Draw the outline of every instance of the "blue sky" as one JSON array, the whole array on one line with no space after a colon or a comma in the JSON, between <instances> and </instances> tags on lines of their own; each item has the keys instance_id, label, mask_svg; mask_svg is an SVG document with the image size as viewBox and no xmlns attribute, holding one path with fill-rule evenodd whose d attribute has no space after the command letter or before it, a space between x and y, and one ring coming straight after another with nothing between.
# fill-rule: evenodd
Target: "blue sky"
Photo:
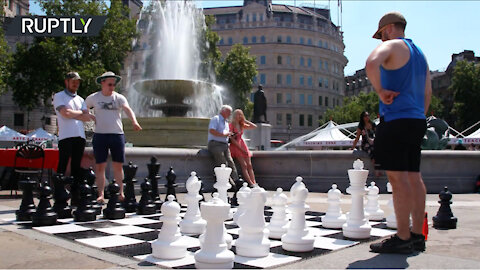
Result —
<instances>
[{"instance_id":1,"label":"blue sky","mask_svg":"<svg viewBox=\"0 0 480 270\"><path fill-rule=\"evenodd\" d=\"M458 53L464 50L473 50L476 56L480 56L480 21L478 12L480 8L480 1L358 1L351 0L342 2L342 29L344 33L345 55L349 61L345 69L345 75L351 75L357 70L363 68L367 57L370 53L381 41L371 38L378 25L378 21L386 12L395 10L401 12L405 17L407 21L406 36L414 41L425 53L431 70L444 70L450 62L452 53ZM273 0L274 4L300 5L304 4L331 7L332 20L336 25L338 21L337 15L338 11L337 0L328 1L312 0ZM197 3L200 7L238 6L243 4L243 0L226 0L220 1L204 0ZM31 12L38 14L40 10L35 2L31 0L30 5Z\"/></svg>"}]
</instances>

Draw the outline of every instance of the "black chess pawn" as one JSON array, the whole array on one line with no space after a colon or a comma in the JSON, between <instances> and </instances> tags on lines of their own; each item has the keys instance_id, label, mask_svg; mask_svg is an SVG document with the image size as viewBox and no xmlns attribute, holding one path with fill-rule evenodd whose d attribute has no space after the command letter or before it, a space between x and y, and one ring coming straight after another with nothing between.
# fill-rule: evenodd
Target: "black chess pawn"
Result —
<instances>
[{"instance_id":1,"label":"black chess pawn","mask_svg":"<svg viewBox=\"0 0 480 270\"><path fill-rule=\"evenodd\" d=\"M453 216L453 214L450 206L452 197L452 194L445 185L443 192L442 190L439 195L440 200L438 202L440 203L440 207L437 213L437 215L433 217L433 227L437 229L455 229L457 224L457 218Z\"/></svg>"},{"instance_id":2,"label":"black chess pawn","mask_svg":"<svg viewBox=\"0 0 480 270\"><path fill-rule=\"evenodd\" d=\"M32 226L51 226L57 224L57 215L54 211L50 203L50 199L52 198L52 191L47 181L42 183L40 188L40 192L39 196L40 198L38 206L35 213L32 216Z\"/></svg>"},{"instance_id":3,"label":"black chess pawn","mask_svg":"<svg viewBox=\"0 0 480 270\"><path fill-rule=\"evenodd\" d=\"M244 182L242 178L239 178L238 181L235 182L235 190L233 196L230 200L230 204L233 206L238 206L239 204L238 205L237 193L239 189L238 187L242 187Z\"/></svg>"},{"instance_id":4,"label":"black chess pawn","mask_svg":"<svg viewBox=\"0 0 480 270\"><path fill-rule=\"evenodd\" d=\"M138 168L137 166L132 164L130 161L128 165L123 165L124 174L125 192L124 190L125 196L123 203L123 206L125 209L127 213L132 213L136 212L138 204L136 200L135 195L134 184L138 181L134 178L135 176Z\"/></svg>"},{"instance_id":5,"label":"black chess pawn","mask_svg":"<svg viewBox=\"0 0 480 270\"><path fill-rule=\"evenodd\" d=\"M83 169L83 178L85 178L87 182L87 183L90 187L91 194L90 199L90 206L96 213L96 215L100 215L102 210L102 205L100 205L97 201L98 192L98 188L96 185L96 178L95 173L92 167L87 168L89 169Z\"/></svg>"},{"instance_id":6,"label":"black chess pawn","mask_svg":"<svg viewBox=\"0 0 480 270\"><path fill-rule=\"evenodd\" d=\"M112 182L108 185L108 189L111 195L111 197L108 202L107 206L103 211L103 216L107 219L121 219L125 218L125 214L126 212L119 200L119 192L120 188L118 184L113 179Z\"/></svg>"},{"instance_id":7,"label":"black chess pawn","mask_svg":"<svg viewBox=\"0 0 480 270\"><path fill-rule=\"evenodd\" d=\"M167 199L168 195L172 195L175 197L174 201L177 201L176 195L176 191L175 188L179 185L175 183L176 177L176 175L173 169L173 167L170 167L169 171L167 173L166 177L167 183L166 187L167 187L166 197Z\"/></svg>"},{"instance_id":8,"label":"black chess pawn","mask_svg":"<svg viewBox=\"0 0 480 270\"><path fill-rule=\"evenodd\" d=\"M151 185L147 177L141 185L141 198L138 205L137 210L137 214L142 215L148 215L155 214L156 212L156 206L153 202L150 195L151 191Z\"/></svg>"},{"instance_id":9,"label":"black chess pawn","mask_svg":"<svg viewBox=\"0 0 480 270\"><path fill-rule=\"evenodd\" d=\"M52 177L54 188L54 196L53 194L54 202L53 208L56 213L59 219L70 218L72 217L72 209L68 202L70 198L70 191L66 190L65 185L70 184L67 180L71 179L63 176L63 174L57 174Z\"/></svg>"},{"instance_id":10,"label":"black chess pawn","mask_svg":"<svg viewBox=\"0 0 480 270\"><path fill-rule=\"evenodd\" d=\"M82 184L78 186L80 197L80 199L78 203L77 208L73 213L74 221L79 222L85 222L92 221L96 220L96 211L92 209L90 204L91 200L91 187L87 184L86 179L84 179Z\"/></svg>"},{"instance_id":11,"label":"black chess pawn","mask_svg":"<svg viewBox=\"0 0 480 270\"><path fill-rule=\"evenodd\" d=\"M31 180L28 176L20 181L19 182L19 188L23 191L21 204L20 205L19 210L16 211L16 221L30 221L33 215L36 211L35 205L33 199L33 190L37 183L35 180Z\"/></svg>"},{"instance_id":12,"label":"black chess pawn","mask_svg":"<svg viewBox=\"0 0 480 270\"><path fill-rule=\"evenodd\" d=\"M158 163L156 158L152 156L150 160L151 161L148 165L147 163L148 173L148 178L150 183L152 187L151 194L152 199L155 205L156 205L157 211L160 211L161 207L163 203L159 195L158 188L158 182L160 181L161 177L158 173L161 165Z\"/></svg>"}]
</instances>

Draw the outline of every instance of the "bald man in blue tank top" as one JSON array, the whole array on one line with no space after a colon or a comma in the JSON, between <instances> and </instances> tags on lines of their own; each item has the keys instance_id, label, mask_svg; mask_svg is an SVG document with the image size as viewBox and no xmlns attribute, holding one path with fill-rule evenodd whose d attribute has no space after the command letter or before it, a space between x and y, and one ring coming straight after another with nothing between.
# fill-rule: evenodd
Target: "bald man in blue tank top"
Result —
<instances>
[{"instance_id":1,"label":"bald man in blue tank top","mask_svg":"<svg viewBox=\"0 0 480 270\"><path fill-rule=\"evenodd\" d=\"M378 135L382 142L375 151L379 151L380 160L375 160L380 169L384 169L393 189L393 197L395 212L397 220L397 234L381 242L370 245L372 252L385 253L408 253L425 250L425 239L422 233L422 228L425 210L426 189L420 171L421 149L420 145L426 130L425 115L429 107L432 92L429 68L425 57L421 50L409 39L405 38L406 21L403 15L397 12L389 12L381 18L378 29L373 37L383 41L370 55L366 62L366 69L367 75L379 97L383 123L382 133ZM410 215L412 219L412 228L410 232Z\"/></svg>"}]
</instances>

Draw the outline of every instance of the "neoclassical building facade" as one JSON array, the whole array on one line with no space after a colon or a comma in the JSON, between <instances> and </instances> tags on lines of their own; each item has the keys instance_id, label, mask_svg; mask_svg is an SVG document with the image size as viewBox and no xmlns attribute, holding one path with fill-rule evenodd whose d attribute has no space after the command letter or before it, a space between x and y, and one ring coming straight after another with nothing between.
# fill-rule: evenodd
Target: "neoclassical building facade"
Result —
<instances>
[{"instance_id":1,"label":"neoclassical building facade","mask_svg":"<svg viewBox=\"0 0 480 270\"><path fill-rule=\"evenodd\" d=\"M227 54L233 45L239 43L250 48L250 54L256 56L258 68L258 74L254 81L254 88L252 94L256 91L257 85L262 83L268 102L267 118L272 126L272 139L278 139L286 141L307 133L318 127L318 120L322 118L327 109L342 105L343 98L345 94L344 71L347 60L343 53L344 49L343 36L338 26L332 23L329 10L314 8L272 4L272 0L244 0L244 6L230 7L208 8L204 9L204 14L216 16L216 24L211 28L218 33L221 39L218 45L223 55Z\"/></svg>"}]
</instances>

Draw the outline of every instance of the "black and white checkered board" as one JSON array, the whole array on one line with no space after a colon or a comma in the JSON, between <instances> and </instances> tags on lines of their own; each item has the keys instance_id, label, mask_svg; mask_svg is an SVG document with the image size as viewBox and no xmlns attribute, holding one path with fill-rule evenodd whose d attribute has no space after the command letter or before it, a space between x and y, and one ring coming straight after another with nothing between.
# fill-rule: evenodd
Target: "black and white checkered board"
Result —
<instances>
[{"instance_id":1,"label":"black and white checkered board","mask_svg":"<svg viewBox=\"0 0 480 270\"><path fill-rule=\"evenodd\" d=\"M61 219L56 226L34 227L35 230L80 243L124 256L135 258L144 264L170 268L195 268L194 252L200 249L198 235L193 235L186 236L189 242L188 252L186 258L175 260L160 260L151 256L151 244L157 237L162 225L159 219L161 214L142 216L134 214L127 214L127 218L118 220L109 220L101 219L91 222L75 222L71 219ZM282 249L280 240L271 240L270 254L264 258L250 258L236 255L234 261L234 268L270 268L285 264L296 262L304 259L323 255L336 250L353 246L366 241L371 241L394 234L394 230L386 229L385 222L371 222L372 228L370 239L358 241L344 238L341 230L326 229L322 227L320 217L325 213L309 211L306 215L306 224L315 237L314 250L306 253L289 252ZM238 237L239 227L230 220L225 222L226 230L233 236L232 251L235 252L235 241ZM270 208L265 207L265 219L268 224L273 213ZM186 211L186 207L182 206L181 214L182 218ZM26 223L22 226L30 226ZM237 209L232 208L232 212Z\"/></svg>"}]
</instances>

